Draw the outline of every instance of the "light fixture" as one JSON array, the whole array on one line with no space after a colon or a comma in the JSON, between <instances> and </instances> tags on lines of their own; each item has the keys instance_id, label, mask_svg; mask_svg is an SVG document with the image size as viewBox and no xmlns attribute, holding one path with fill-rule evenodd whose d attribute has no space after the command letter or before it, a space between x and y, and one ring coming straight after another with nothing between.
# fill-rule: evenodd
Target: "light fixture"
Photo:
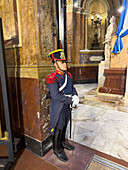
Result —
<instances>
[{"instance_id":1,"label":"light fixture","mask_svg":"<svg viewBox=\"0 0 128 170\"><path fill-rule=\"evenodd\" d=\"M76 1L74 4L74 7L77 7L78 5L78 3Z\"/></svg>"},{"instance_id":2,"label":"light fixture","mask_svg":"<svg viewBox=\"0 0 128 170\"><path fill-rule=\"evenodd\" d=\"M91 15L93 16L91 16L92 26L94 25L95 26L94 37L91 50L100 50L100 43L98 43L98 36L97 29L99 24L101 28L102 15L101 17L99 14L95 14L95 16Z\"/></svg>"},{"instance_id":3,"label":"light fixture","mask_svg":"<svg viewBox=\"0 0 128 170\"><path fill-rule=\"evenodd\" d=\"M93 18L95 17L91 16L91 20L95 19Z\"/></svg>"},{"instance_id":4,"label":"light fixture","mask_svg":"<svg viewBox=\"0 0 128 170\"><path fill-rule=\"evenodd\" d=\"M92 26L94 24L96 27L97 30L97 24L100 24L101 25L102 18L103 17L98 14L96 14L96 18L95 19L93 15L91 16Z\"/></svg>"},{"instance_id":5,"label":"light fixture","mask_svg":"<svg viewBox=\"0 0 128 170\"><path fill-rule=\"evenodd\" d=\"M118 10L119 14L120 13L124 10L123 6L121 6Z\"/></svg>"},{"instance_id":6,"label":"light fixture","mask_svg":"<svg viewBox=\"0 0 128 170\"><path fill-rule=\"evenodd\" d=\"M97 16L97 19L101 18L100 17L99 13Z\"/></svg>"}]
</instances>

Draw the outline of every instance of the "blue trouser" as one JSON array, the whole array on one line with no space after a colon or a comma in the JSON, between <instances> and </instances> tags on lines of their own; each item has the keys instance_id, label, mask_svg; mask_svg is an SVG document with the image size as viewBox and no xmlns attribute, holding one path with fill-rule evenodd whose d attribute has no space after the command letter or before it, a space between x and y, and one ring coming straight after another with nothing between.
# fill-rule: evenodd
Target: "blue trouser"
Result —
<instances>
[{"instance_id":1,"label":"blue trouser","mask_svg":"<svg viewBox=\"0 0 128 170\"><path fill-rule=\"evenodd\" d=\"M71 109L69 105L64 105L61 112L60 116L57 123L57 128L59 129L63 129L65 125L66 126L68 124L70 117L71 113Z\"/></svg>"}]
</instances>

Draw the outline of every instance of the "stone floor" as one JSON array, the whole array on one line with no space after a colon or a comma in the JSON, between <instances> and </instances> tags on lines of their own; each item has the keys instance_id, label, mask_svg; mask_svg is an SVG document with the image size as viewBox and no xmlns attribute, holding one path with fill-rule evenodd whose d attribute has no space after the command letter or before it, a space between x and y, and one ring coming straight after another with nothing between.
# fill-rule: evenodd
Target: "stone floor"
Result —
<instances>
[{"instance_id":1,"label":"stone floor","mask_svg":"<svg viewBox=\"0 0 128 170\"><path fill-rule=\"evenodd\" d=\"M59 160L53 152L53 149L50 150L45 156L41 157L24 148L20 148L17 153L16 155L16 159L15 159L13 164L8 165L3 159L8 158L7 145L0 145L0 170L8 169L9 170L51 170L79 170L86 170L93 159L95 154L95 151L85 146L72 141L69 142L75 147L75 150L73 151L69 151L65 149L65 152L68 158L68 160L67 162L63 162ZM92 166L96 166L94 164L94 162ZM5 164L7 166L4 168Z\"/></svg>"},{"instance_id":2,"label":"stone floor","mask_svg":"<svg viewBox=\"0 0 128 170\"><path fill-rule=\"evenodd\" d=\"M102 96L98 97L97 94L96 90L97 88L97 84L77 84L75 86L78 92L80 99L80 103L77 109L73 109L72 118L72 136L71 140L75 141L89 147L117 158L124 160L128 162L128 105L123 103L121 98L117 96L116 95L114 99L110 94L110 98L107 96ZM67 131L67 134L69 138L69 131Z\"/></svg>"},{"instance_id":3,"label":"stone floor","mask_svg":"<svg viewBox=\"0 0 128 170\"><path fill-rule=\"evenodd\" d=\"M44 160L56 166L57 167L61 168L63 170L85 170L87 169L95 154L95 151L89 148L88 148L85 146L72 141L70 141L70 145L71 143L75 148L75 150L73 151L69 151L65 149L64 149L66 154L68 158L68 161L67 162L63 162L58 159L53 152L53 149L52 149L43 157L43 161Z\"/></svg>"}]
</instances>

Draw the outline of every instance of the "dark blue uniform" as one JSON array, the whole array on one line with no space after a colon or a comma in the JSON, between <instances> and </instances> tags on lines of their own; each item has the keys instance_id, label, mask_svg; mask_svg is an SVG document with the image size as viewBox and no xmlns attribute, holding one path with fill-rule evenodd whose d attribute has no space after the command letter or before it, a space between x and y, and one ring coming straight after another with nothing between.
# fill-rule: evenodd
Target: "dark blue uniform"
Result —
<instances>
[{"instance_id":1,"label":"dark blue uniform","mask_svg":"<svg viewBox=\"0 0 128 170\"><path fill-rule=\"evenodd\" d=\"M51 96L50 113L50 133L53 134L54 134L55 127L59 128L57 129L63 129L64 126L68 123L70 116L71 112L71 108L70 106L72 103L72 97L66 96L67 95L77 95L76 89L74 87L72 83L71 74L67 72L64 73L57 70L55 70L55 72L47 76L46 81L47 81ZM65 81L65 74L67 74L67 82L65 87L60 91L59 90L60 87L63 86L63 85Z\"/></svg>"}]
</instances>

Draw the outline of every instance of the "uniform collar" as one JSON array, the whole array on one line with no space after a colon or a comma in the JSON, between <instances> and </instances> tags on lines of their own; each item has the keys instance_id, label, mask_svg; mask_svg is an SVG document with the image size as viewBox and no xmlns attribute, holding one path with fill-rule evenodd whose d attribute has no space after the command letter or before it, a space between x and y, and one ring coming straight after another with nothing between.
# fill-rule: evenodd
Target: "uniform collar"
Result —
<instances>
[{"instance_id":1,"label":"uniform collar","mask_svg":"<svg viewBox=\"0 0 128 170\"><path fill-rule=\"evenodd\" d=\"M64 72L60 71L56 69L55 72L59 74L64 75Z\"/></svg>"}]
</instances>

